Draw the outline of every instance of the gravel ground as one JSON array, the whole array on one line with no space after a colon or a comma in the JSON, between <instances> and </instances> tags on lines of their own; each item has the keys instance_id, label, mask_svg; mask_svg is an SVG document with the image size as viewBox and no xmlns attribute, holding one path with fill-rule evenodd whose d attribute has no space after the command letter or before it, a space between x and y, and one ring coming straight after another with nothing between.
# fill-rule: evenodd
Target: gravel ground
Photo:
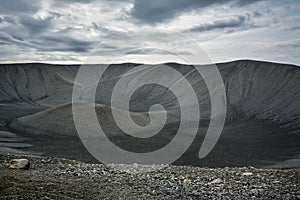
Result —
<instances>
[{"instance_id":1,"label":"gravel ground","mask_svg":"<svg viewBox=\"0 0 300 200\"><path fill-rule=\"evenodd\" d=\"M250 167L236 168L202 168L187 166L142 166L134 164L132 165L112 165L90 164L64 159L20 156L8 154L0 154L0 195L1 199L105 199L300 199L300 188L299 184L300 176L300 169L279 170L277 169L259 169ZM28 158L32 167L28 170L8 169L7 165L8 161L13 158ZM137 173L140 169L154 171L145 173ZM116 170L116 168L125 170Z\"/></svg>"}]
</instances>

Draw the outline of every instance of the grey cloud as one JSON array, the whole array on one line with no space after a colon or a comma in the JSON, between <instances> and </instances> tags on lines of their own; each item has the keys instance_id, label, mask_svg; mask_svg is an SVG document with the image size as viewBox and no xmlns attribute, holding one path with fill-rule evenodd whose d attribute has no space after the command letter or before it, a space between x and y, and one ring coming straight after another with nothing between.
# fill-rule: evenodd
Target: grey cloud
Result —
<instances>
[{"instance_id":1,"label":"grey cloud","mask_svg":"<svg viewBox=\"0 0 300 200\"><path fill-rule=\"evenodd\" d=\"M286 31L292 31L299 30L300 29L300 25L298 26L294 26L287 28L283 29Z\"/></svg>"},{"instance_id":2,"label":"grey cloud","mask_svg":"<svg viewBox=\"0 0 300 200\"><path fill-rule=\"evenodd\" d=\"M57 7L66 7L70 4L74 3L87 4L92 3L90 2L94 2L97 0L53 0L52 2L51 0L52 6Z\"/></svg>"},{"instance_id":3,"label":"grey cloud","mask_svg":"<svg viewBox=\"0 0 300 200\"><path fill-rule=\"evenodd\" d=\"M96 0L54 0L53 3L58 4L65 3L69 4L70 3L80 3L87 4L92 2Z\"/></svg>"},{"instance_id":4,"label":"grey cloud","mask_svg":"<svg viewBox=\"0 0 300 200\"><path fill-rule=\"evenodd\" d=\"M262 13L258 11L254 11L253 14L254 17L258 17L262 16Z\"/></svg>"},{"instance_id":5,"label":"grey cloud","mask_svg":"<svg viewBox=\"0 0 300 200\"><path fill-rule=\"evenodd\" d=\"M8 43L13 41L14 40L10 35L6 33L0 32L0 41L3 43L8 44Z\"/></svg>"},{"instance_id":6,"label":"grey cloud","mask_svg":"<svg viewBox=\"0 0 300 200\"><path fill-rule=\"evenodd\" d=\"M81 40L69 37L63 36L55 36L57 37L51 36L44 36L46 37L42 37L47 41L58 43L69 44L73 44L77 46L78 45L86 46L91 44L91 42Z\"/></svg>"},{"instance_id":7,"label":"grey cloud","mask_svg":"<svg viewBox=\"0 0 300 200\"><path fill-rule=\"evenodd\" d=\"M5 22L10 24L14 24L15 22L16 21L12 18L7 16L2 16L4 17L0 17L0 23L4 23Z\"/></svg>"},{"instance_id":8,"label":"grey cloud","mask_svg":"<svg viewBox=\"0 0 300 200\"><path fill-rule=\"evenodd\" d=\"M284 47L296 48L300 48L300 38L298 38L296 39L290 40L281 42L275 43L275 46Z\"/></svg>"},{"instance_id":9,"label":"grey cloud","mask_svg":"<svg viewBox=\"0 0 300 200\"><path fill-rule=\"evenodd\" d=\"M293 44L292 43L290 47L295 48L300 48L300 43L295 44L297 43Z\"/></svg>"},{"instance_id":10,"label":"grey cloud","mask_svg":"<svg viewBox=\"0 0 300 200\"><path fill-rule=\"evenodd\" d=\"M130 51L125 54L129 54L146 55L151 55L155 54L164 55L172 55L176 54L185 55L192 55L192 53L190 52L185 51L175 52L169 52L156 49L135 49L137 50Z\"/></svg>"},{"instance_id":11,"label":"grey cloud","mask_svg":"<svg viewBox=\"0 0 300 200\"><path fill-rule=\"evenodd\" d=\"M57 12L52 11L48 11L48 13L55 17L59 18L65 15L62 14Z\"/></svg>"},{"instance_id":12,"label":"grey cloud","mask_svg":"<svg viewBox=\"0 0 300 200\"><path fill-rule=\"evenodd\" d=\"M196 9L200 9L215 5L219 5L227 3L231 3L235 6L246 6L253 3L260 1L266 1L264 0L255 0L251 1L247 0L193 0L162 0L158 1L140 0L135 0L134 5L131 12L131 15L140 22L145 23L151 24L160 23L173 18L182 13L185 12Z\"/></svg>"},{"instance_id":13,"label":"grey cloud","mask_svg":"<svg viewBox=\"0 0 300 200\"><path fill-rule=\"evenodd\" d=\"M18 45L19 47L23 47L28 48L29 46L29 48L33 46L33 45L24 40L20 40L7 33L1 32L0 33L0 41L2 44L11 45Z\"/></svg>"},{"instance_id":14,"label":"grey cloud","mask_svg":"<svg viewBox=\"0 0 300 200\"><path fill-rule=\"evenodd\" d=\"M50 50L55 51L63 51L82 52L86 52L90 51L92 46L94 43L94 42L76 39L71 37L56 35L58 36L46 36L42 37L42 41L41 45L46 44L48 45L46 47L42 47L40 50L46 51Z\"/></svg>"},{"instance_id":15,"label":"grey cloud","mask_svg":"<svg viewBox=\"0 0 300 200\"><path fill-rule=\"evenodd\" d=\"M210 31L215 29L219 29L232 28L243 26L246 22L246 17L244 16L238 16L235 18L221 20L217 20L211 23L202 24L194 27L189 30L190 31L195 32L199 32Z\"/></svg>"},{"instance_id":16,"label":"grey cloud","mask_svg":"<svg viewBox=\"0 0 300 200\"><path fill-rule=\"evenodd\" d=\"M0 40L4 43L8 44L10 43L14 43L23 44L23 41L16 39L9 34L8 33L0 32Z\"/></svg>"},{"instance_id":17,"label":"grey cloud","mask_svg":"<svg viewBox=\"0 0 300 200\"><path fill-rule=\"evenodd\" d=\"M236 6L247 6L247 5L259 2L267 1L265 0L236 0L235 3Z\"/></svg>"},{"instance_id":18,"label":"grey cloud","mask_svg":"<svg viewBox=\"0 0 300 200\"><path fill-rule=\"evenodd\" d=\"M272 50L278 50L291 59L295 57L300 45L299 40L294 40L300 28L295 19L289 17L294 16L298 17L300 13L294 13L294 5L290 2L290 12L281 13L277 12L278 5L272 1L264 7L257 5L247 6L261 1L237 0L159 0L155 1L147 0L125 0L126 2L119 0L104 0L100 2L95 0L60 0L52 0L41 6L42 1L28 0L0 0L0 44L4 52L1 60L19 61L23 59L40 60L64 60L68 61L74 58L82 58L101 41L105 43L95 53L102 58L109 58L118 56L125 52L135 55L140 54L137 58L149 54L161 54L153 56L157 59L163 58L164 53L150 50L138 50L130 52L133 48L140 48L146 41L159 48L165 36L161 37L153 35L150 30L148 35L143 34L139 37L133 37L128 30L135 28L142 24L134 24L135 22L144 23L151 25L168 21L184 13L194 11L210 15L209 19L219 16L228 16L227 9L232 7L234 15L214 21L205 21L193 15L191 21L198 20L199 24L191 29L186 31L187 35L203 31L213 31L208 34L199 34L199 40L207 42L208 49L209 53L217 55L224 42L230 42L232 46L231 51L220 53L221 57L229 58L233 55L244 57L245 55L240 52L240 44L236 41L243 37L252 39L257 37L258 43L268 37L270 42L261 46L265 45ZM265 27L267 31L258 29L242 35L236 34L213 40L219 34L218 29L225 33L249 29L258 26ZM258 53L263 58L264 54L257 52L255 43L247 45L250 53L245 56L255 57ZM85 6L80 14L74 9L69 9L69 5L74 6L73 2L80 3L75 7ZM187 24L182 27L175 24L179 21L173 21L170 27L174 27L174 31L191 26ZM179 54L188 54L194 49L187 49L179 48ZM277 26L270 26L272 17L281 21ZM101 14L93 13L85 13L89 11L93 12L97 5ZM226 9L213 9L218 6L224 7ZM112 19L112 11L117 15ZM282 13L287 15L283 21ZM108 38L113 43L105 42ZM45 15L49 17L36 18ZM174 53L178 53L174 47ZM270 35L271 30L275 33ZM130 3L134 4L132 9ZM205 12L207 8L210 12ZM286 31L294 31L289 33ZM290 42L283 42L285 40Z\"/></svg>"},{"instance_id":19,"label":"grey cloud","mask_svg":"<svg viewBox=\"0 0 300 200\"><path fill-rule=\"evenodd\" d=\"M72 52L87 52L92 49L91 48L94 43L93 42L81 40L70 37L58 35L54 36L43 36L33 39L29 40L31 41L25 40L19 40L7 33L0 32L0 43L3 44L12 45L16 45L27 48L28 49L34 49L38 51L45 52L61 51Z\"/></svg>"},{"instance_id":20,"label":"grey cloud","mask_svg":"<svg viewBox=\"0 0 300 200\"><path fill-rule=\"evenodd\" d=\"M5 25L0 28L0 32L6 33L10 35L13 38L17 40L18 40L22 41L26 39L27 35L27 31L21 26L19 25L15 22L16 23L5 23Z\"/></svg>"},{"instance_id":21,"label":"grey cloud","mask_svg":"<svg viewBox=\"0 0 300 200\"><path fill-rule=\"evenodd\" d=\"M120 33L120 32L113 30L110 29L103 26L99 25L95 23L92 23L93 28L98 31L102 33L103 35L107 37L111 37L112 36Z\"/></svg>"},{"instance_id":22,"label":"grey cloud","mask_svg":"<svg viewBox=\"0 0 300 200\"><path fill-rule=\"evenodd\" d=\"M39 33L47 29L48 29L51 24L52 20L55 17L51 16L50 16L44 19L29 17L31 16L21 16L19 22L20 20L20 23L24 28L30 32L30 33L35 34Z\"/></svg>"},{"instance_id":23,"label":"grey cloud","mask_svg":"<svg viewBox=\"0 0 300 200\"><path fill-rule=\"evenodd\" d=\"M33 13L39 10L40 4L41 1L33 0L0 0L0 11L2 14L6 14L6 13L10 14L15 13Z\"/></svg>"},{"instance_id":24,"label":"grey cloud","mask_svg":"<svg viewBox=\"0 0 300 200\"><path fill-rule=\"evenodd\" d=\"M82 27L86 27L84 28L88 31L93 30L99 34L99 37L104 38L109 38L117 35L121 33L120 31L117 31L106 27L102 25L99 25L93 22L91 25L83 24L79 25ZM56 32L58 34L67 35L71 34L75 31L82 31L82 29L77 27L67 26L69 27L64 27L64 28ZM124 38L124 34L118 36L121 37L123 36L123 40Z\"/></svg>"}]
</instances>

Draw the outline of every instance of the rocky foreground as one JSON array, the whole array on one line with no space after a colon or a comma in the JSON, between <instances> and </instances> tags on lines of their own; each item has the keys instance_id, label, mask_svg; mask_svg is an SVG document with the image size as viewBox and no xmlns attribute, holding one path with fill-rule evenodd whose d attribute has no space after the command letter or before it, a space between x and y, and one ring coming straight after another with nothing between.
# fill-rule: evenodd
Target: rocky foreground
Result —
<instances>
[{"instance_id":1,"label":"rocky foreground","mask_svg":"<svg viewBox=\"0 0 300 200\"><path fill-rule=\"evenodd\" d=\"M300 169L289 169L289 170L245 168L202 168L187 166L165 166L162 168L151 172L143 173L135 173L141 168L149 170L153 170L162 166L148 166L130 165L122 166L116 165L88 164L76 161L54 158L44 158L20 156L4 154L0 154L1 167L0 168L0 195L1 199L109 199L300 199L300 188L299 184L300 176ZM15 158L27 158L31 164L29 170L21 169L8 169L9 161ZM124 171L116 170L118 167L126 170Z\"/></svg>"}]
</instances>

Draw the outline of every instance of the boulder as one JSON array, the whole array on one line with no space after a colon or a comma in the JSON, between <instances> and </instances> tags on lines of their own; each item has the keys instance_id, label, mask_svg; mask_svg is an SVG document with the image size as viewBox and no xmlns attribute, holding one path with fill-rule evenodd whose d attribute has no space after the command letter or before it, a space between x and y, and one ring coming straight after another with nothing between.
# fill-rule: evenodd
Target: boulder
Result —
<instances>
[{"instance_id":1,"label":"boulder","mask_svg":"<svg viewBox=\"0 0 300 200\"><path fill-rule=\"evenodd\" d=\"M29 163L28 159L13 159L9 161L9 165L8 167L12 169L24 169L28 170L30 167L30 161Z\"/></svg>"}]
</instances>

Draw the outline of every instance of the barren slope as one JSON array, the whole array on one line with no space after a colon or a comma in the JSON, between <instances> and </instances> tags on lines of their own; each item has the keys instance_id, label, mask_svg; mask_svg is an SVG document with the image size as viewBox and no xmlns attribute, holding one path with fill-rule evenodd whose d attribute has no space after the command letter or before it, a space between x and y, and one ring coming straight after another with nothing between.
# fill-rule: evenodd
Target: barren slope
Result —
<instances>
[{"instance_id":1,"label":"barren slope","mask_svg":"<svg viewBox=\"0 0 300 200\"><path fill-rule=\"evenodd\" d=\"M296 66L246 60L217 64L225 84L227 97L227 110L226 123L219 142L207 158L201 160L197 159L197 154L202 142L209 118L210 112L210 100L206 86L203 80L193 67L174 63L167 64L183 74L195 90L200 102L201 117L206 120L201 122L199 133L195 141L191 147L177 163L203 166L246 165L265 166L291 159L296 159L296 166L300 166L297 160L299 155L300 109L300 68ZM15 65L0 65L0 77L0 120L7 122L13 122L9 126L18 132L30 134L49 136L76 136L76 131L73 124L70 104L63 104L71 101L72 89L75 76L79 66L57 66L42 64L17 64ZM97 104L98 118L104 119L107 129L118 145L133 151L149 151L156 147L161 147L172 139L178 127L178 120L180 116L178 102L175 96L165 88L153 84L140 88L135 92L130 101L130 112L142 112L136 115L138 120L142 123L148 123L148 116L144 113L154 104L162 104L168 112L168 122L161 135L163 139L154 138L149 142L125 136L116 128L110 112L110 95L114 86L122 74L131 69L135 69L139 65L127 63L129 64L110 65L99 83L96 98ZM58 153L48 146L50 150L46 152L51 155ZM143 73L136 73L137 78L143 79ZM75 159L77 152L67 156ZM81 145L79 140L72 145ZM129 148L125 144L132 144ZM167 78L172 75L165 74ZM181 97L185 95L183 90Z\"/></svg>"}]
</instances>

